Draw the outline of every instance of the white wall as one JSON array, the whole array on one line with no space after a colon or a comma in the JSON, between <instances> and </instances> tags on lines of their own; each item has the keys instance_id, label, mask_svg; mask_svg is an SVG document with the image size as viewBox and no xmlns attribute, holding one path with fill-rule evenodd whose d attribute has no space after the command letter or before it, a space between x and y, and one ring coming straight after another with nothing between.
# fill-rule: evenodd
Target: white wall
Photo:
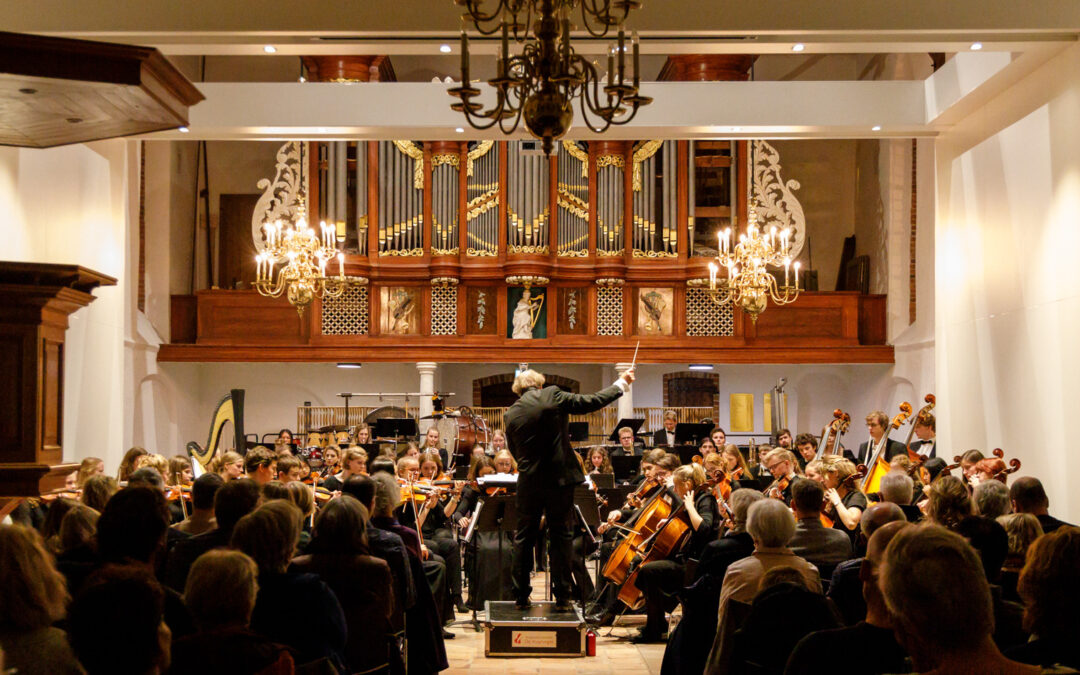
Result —
<instances>
[{"instance_id":1,"label":"white wall","mask_svg":"<svg viewBox=\"0 0 1080 675\"><path fill-rule=\"evenodd\" d=\"M1080 47L1071 47L943 135L938 146L938 191L937 278L941 286L936 309L937 375L941 397L949 403L939 416L939 433L946 448L1000 448L1024 461L1020 474L1042 478L1051 499L1051 511L1071 522L1080 521L1080 496L1069 480L1080 468L1071 422L1080 414L1080 396L1073 380L1080 368L1075 339L1080 325L1080 282L1073 262L1080 243L1080 128Z\"/></svg>"},{"instance_id":2,"label":"white wall","mask_svg":"<svg viewBox=\"0 0 1080 675\"><path fill-rule=\"evenodd\" d=\"M6 243L4 258L19 261L78 264L118 278L118 286L98 289L92 304L71 314L65 349L63 443L65 461L88 456L100 456L111 466L119 461L124 429L124 388L123 341L125 326L125 300L128 293L126 266L128 159L123 140L45 150L0 148L0 238Z\"/></svg>"}]
</instances>

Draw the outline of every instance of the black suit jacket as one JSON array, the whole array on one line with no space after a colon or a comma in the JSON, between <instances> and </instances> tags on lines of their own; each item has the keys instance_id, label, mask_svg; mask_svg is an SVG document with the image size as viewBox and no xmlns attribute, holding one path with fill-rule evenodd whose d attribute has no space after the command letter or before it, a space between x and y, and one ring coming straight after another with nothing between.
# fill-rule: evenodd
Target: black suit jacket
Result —
<instances>
[{"instance_id":1,"label":"black suit jacket","mask_svg":"<svg viewBox=\"0 0 1080 675\"><path fill-rule=\"evenodd\" d=\"M895 456L906 453L906 449L904 444L893 439L888 439L883 454L883 459L888 462ZM870 459L868 448L869 441L860 444L856 456L856 464L867 464Z\"/></svg>"},{"instance_id":2,"label":"black suit jacket","mask_svg":"<svg viewBox=\"0 0 1080 675\"><path fill-rule=\"evenodd\" d=\"M622 390L614 385L594 394L586 395L567 393L552 385L543 389L529 388L504 414L504 427L506 432L508 448L517 461L519 473L518 492L553 484L563 486L577 485L584 481L584 475L576 455L571 446L568 425L569 415L589 413L602 408L622 396Z\"/></svg>"},{"instance_id":3,"label":"black suit jacket","mask_svg":"<svg viewBox=\"0 0 1080 675\"><path fill-rule=\"evenodd\" d=\"M669 444L668 442L666 430L662 428L653 434L653 440L654 438L653 446L656 447L671 445L675 443ZM672 436L674 436L674 432L672 432Z\"/></svg>"},{"instance_id":4,"label":"black suit jacket","mask_svg":"<svg viewBox=\"0 0 1080 675\"><path fill-rule=\"evenodd\" d=\"M936 439L931 441L913 441L910 447L912 451L917 451L925 444L931 444L931 449L928 458L932 458L936 457Z\"/></svg>"}]
</instances>

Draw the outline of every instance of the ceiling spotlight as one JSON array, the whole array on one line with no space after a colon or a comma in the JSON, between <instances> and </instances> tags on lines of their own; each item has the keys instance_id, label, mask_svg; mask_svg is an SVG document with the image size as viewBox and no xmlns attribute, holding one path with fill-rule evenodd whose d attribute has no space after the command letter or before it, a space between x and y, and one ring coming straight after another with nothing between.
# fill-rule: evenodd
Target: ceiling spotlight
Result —
<instances>
[{"instance_id":1,"label":"ceiling spotlight","mask_svg":"<svg viewBox=\"0 0 1080 675\"><path fill-rule=\"evenodd\" d=\"M441 53L450 53L451 49L450 45L446 44L442 44L439 49Z\"/></svg>"},{"instance_id":2,"label":"ceiling spotlight","mask_svg":"<svg viewBox=\"0 0 1080 675\"><path fill-rule=\"evenodd\" d=\"M975 42L971 44L970 49L973 51L978 51L982 49L984 45L980 42Z\"/></svg>"},{"instance_id":3,"label":"ceiling spotlight","mask_svg":"<svg viewBox=\"0 0 1080 675\"><path fill-rule=\"evenodd\" d=\"M277 52L277 48L275 46L267 44L269 45L263 45L263 51L268 54L273 54Z\"/></svg>"},{"instance_id":4,"label":"ceiling spotlight","mask_svg":"<svg viewBox=\"0 0 1080 675\"><path fill-rule=\"evenodd\" d=\"M456 133L464 133L464 128L460 127L458 127L454 129Z\"/></svg>"},{"instance_id":5,"label":"ceiling spotlight","mask_svg":"<svg viewBox=\"0 0 1080 675\"><path fill-rule=\"evenodd\" d=\"M806 46L802 43L796 43L792 46L791 50L794 52L800 52L804 51L805 47Z\"/></svg>"},{"instance_id":6,"label":"ceiling spotlight","mask_svg":"<svg viewBox=\"0 0 1080 675\"><path fill-rule=\"evenodd\" d=\"M711 364L689 364L688 368L692 371L712 371L715 367Z\"/></svg>"},{"instance_id":7,"label":"ceiling spotlight","mask_svg":"<svg viewBox=\"0 0 1080 675\"><path fill-rule=\"evenodd\" d=\"M362 367L362 363L352 362L343 362L336 364L338 368L353 369L358 369Z\"/></svg>"},{"instance_id":8,"label":"ceiling spotlight","mask_svg":"<svg viewBox=\"0 0 1080 675\"><path fill-rule=\"evenodd\" d=\"M181 133L189 133L190 129L186 126L182 126L177 129Z\"/></svg>"},{"instance_id":9,"label":"ceiling spotlight","mask_svg":"<svg viewBox=\"0 0 1080 675\"><path fill-rule=\"evenodd\" d=\"M876 125L872 127L872 131L878 132L876 131L881 131L882 127L880 125Z\"/></svg>"}]
</instances>

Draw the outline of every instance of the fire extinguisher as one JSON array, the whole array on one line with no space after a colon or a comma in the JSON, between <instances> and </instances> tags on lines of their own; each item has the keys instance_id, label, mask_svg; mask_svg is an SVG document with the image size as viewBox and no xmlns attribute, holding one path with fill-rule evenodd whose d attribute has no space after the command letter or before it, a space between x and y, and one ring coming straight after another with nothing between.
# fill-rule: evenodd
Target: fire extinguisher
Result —
<instances>
[{"instance_id":1,"label":"fire extinguisher","mask_svg":"<svg viewBox=\"0 0 1080 675\"><path fill-rule=\"evenodd\" d=\"M589 629L586 634L586 655L591 657L596 655L596 633L591 629Z\"/></svg>"}]
</instances>

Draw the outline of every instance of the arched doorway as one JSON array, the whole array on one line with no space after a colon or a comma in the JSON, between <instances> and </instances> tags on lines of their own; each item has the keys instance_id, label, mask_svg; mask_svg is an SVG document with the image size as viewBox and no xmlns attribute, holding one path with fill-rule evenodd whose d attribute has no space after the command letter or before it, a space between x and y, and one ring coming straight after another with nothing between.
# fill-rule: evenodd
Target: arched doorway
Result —
<instances>
[{"instance_id":1,"label":"arched doorway","mask_svg":"<svg viewBox=\"0 0 1080 675\"><path fill-rule=\"evenodd\" d=\"M512 387L514 375L510 373L475 379L473 383L473 407L509 407L518 399L517 395L512 392ZM546 386L554 385L565 391L572 393L579 393L580 385L578 381L558 375L551 375L545 374Z\"/></svg>"},{"instance_id":2,"label":"arched doorway","mask_svg":"<svg viewBox=\"0 0 1080 675\"><path fill-rule=\"evenodd\" d=\"M688 371L672 373L666 373L663 377L663 399L665 408L684 407L712 407L714 423L719 423L719 375L714 373L707 373Z\"/></svg>"}]
</instances>

